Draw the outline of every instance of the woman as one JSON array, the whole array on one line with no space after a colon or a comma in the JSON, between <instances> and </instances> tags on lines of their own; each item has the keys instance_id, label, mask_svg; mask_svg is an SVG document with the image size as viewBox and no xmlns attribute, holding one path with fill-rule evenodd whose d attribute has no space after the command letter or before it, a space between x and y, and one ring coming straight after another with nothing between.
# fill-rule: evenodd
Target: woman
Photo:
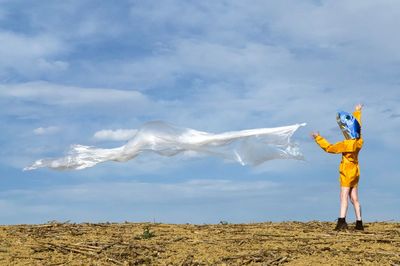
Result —
<instances>
[{"instance_id":1,"label":"woman","mask_svg":"<svg viewBox=\"0 0 400 266\"><path fill-rule=\"evenodd\" d=\"M354 207L356 218L355 230L364 230L361 214L361 207L358 198L358 187L359 175L358 154L361 149L363 144L363 140L361 136L361 113L362 105L358 104L355 108L353 115L345 112L339 112L337 115L337 121L346 139L335 144L330 144L326 139L319 135L319 133L313 132L312 135L319 146L328 153L342 154L342 160L339 168L341 189L340 194L340 213L335 230L342 230L347 229L346 217L349 197Z\"/></svg>"}]
</instances>

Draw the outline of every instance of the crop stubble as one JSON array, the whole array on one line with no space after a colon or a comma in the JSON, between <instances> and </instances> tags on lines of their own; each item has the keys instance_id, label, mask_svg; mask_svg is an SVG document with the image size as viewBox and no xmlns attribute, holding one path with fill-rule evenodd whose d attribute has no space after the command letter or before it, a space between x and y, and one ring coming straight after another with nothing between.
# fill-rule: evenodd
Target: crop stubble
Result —
<instances>
[{"instance_id":1,"label":"crop stubble","mask_svg":"<svg viewBox=\"0 0 400 266\"><path fill-rule=\"evenodd\" d=\"M358 232L351 230L340 232L333 231L334 223L313 221L305 223L297 222L236 224L200 225L186 224L182 225L153 223L69 223L51 222L47 224L0 226L0 265L323 265L400 265L400 224L387 222L367 223L365 232Z\"/></svg>"}]
</instances>

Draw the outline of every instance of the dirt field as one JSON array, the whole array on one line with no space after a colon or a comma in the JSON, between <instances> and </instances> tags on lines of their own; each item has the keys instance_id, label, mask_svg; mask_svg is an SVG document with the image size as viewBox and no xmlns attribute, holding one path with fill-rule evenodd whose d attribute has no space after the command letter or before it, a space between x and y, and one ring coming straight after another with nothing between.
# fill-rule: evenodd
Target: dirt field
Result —
<instances>
[{"instance_id":1,"label":"dirt field","mask_svg":"<svg viewBox=\"0 0 400 266\"><path fill-rule=\"evenodd\" d=\"M273 223L239 224L198 225L177 225L152 223L92 224L52 223L37 225L0 226L0 265L356 265L400 265L400 223L367 223L365 232L354 232L352 224L348 231L338 233L332 230L334 223L313 221L306 223L295 222Z\"/></svg>"}]
</instances>

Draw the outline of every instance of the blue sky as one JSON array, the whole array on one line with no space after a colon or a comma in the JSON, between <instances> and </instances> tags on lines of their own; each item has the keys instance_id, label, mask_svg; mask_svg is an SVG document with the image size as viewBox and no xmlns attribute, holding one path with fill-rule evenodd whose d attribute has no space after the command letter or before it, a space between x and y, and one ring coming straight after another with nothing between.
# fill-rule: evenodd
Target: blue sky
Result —
<instances>
[{"instance_id":1,"label":"blue sky","mask_svg":"<svg viewBox=\"0 0 400 266\"><path fill-rule=\"evenodd\" d=\"M337 217L339 202L338 167L340 156L326 154L312 142L309 132L316 130L333 142L343 139L334 117L338 110L350 110L359 102L364 103L363 122L364 147L360 155L361 176L360 195L364 220L400 220L400 170L398 161L400 120L400 36L397 31L400 20L400 2L391 0L322 1L104 1L0 1L0 224L41 223L53 220L81 222L86 221L151 221L181 223L202 223L301 220L333 220ZM163 120L177 125L215 133L243 129L280 126L303 122L309 123L294 135L301 146L307 161L271 161L257 167L245 167L213 158L165 158L155 155L146 155L126 163L105 163L87 170L62 172L43 169L23 173L22 168L39 158L62 156L73 143L113 148L125 142L114 139L125 130L133 129L150 120ZM349 220L355 217L349 208Z\"/></svg>"}]
</instances>

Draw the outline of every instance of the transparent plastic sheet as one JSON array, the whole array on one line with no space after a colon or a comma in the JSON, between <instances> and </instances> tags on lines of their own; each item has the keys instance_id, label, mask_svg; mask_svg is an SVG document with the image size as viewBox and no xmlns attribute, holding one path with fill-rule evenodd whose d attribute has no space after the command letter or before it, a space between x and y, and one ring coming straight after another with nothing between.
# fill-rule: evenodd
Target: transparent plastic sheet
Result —
<instances>
[{"instance_id":1,"label":"transparent plastic sheet","mask_svg":"<svg viewBox=\"0 0 400 266\"><path fill-rule=\"evenodd\" d=\"M297 144L291 141L291 137L298 128L306 125L305 123L273 128L262 128L238 131L234 131L217 134L208 133L188 128L181 128L160 121L145 123L137 132L135 136L123 146L109 149L96 148L91 146L73 145L68 153L65 157L54 159L40 159L23 170L32 170L43 167L60 170L78 170L94 166L99 163L109 161L124 162L133 159L139 155L146 152L152 152L164 156L173 156L179 154L193 154L217 156L230 161L236 161L243 165L257 165L269 160L278 159L298 159L302 161L303 157Z\"/></svg>"}]
</instances>

